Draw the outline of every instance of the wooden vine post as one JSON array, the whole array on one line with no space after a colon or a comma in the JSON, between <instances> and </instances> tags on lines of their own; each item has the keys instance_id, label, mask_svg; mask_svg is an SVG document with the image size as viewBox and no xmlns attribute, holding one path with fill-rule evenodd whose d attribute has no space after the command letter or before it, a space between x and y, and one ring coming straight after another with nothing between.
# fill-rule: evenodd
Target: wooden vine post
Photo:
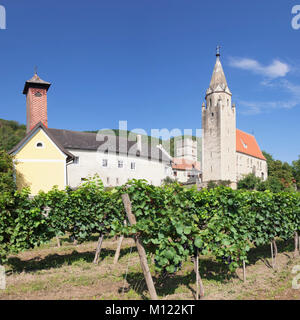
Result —
<instances>
[{"instance_id":1,"label":"wooden vine post","mask_svg":"<svg viewBox=\"0 0 300 320\"><path fill-rule=\"evenodd\" d=\"M243 260L243 281L246 282L246 267L245 260Z\"/></svg>"},{"instance_id":2,"label":"wooden vine post","mask_svg":"<svg viewBox=\"0 0 300 320\"><path fill-rule=\"evenodd\" d=\"M194 271L196 275L196 300L200 299L199 298L199 296L201 300L204 296L204 288L201 277L199 271L199 253L198 248L196 252L196 257L194 257Z\"/></svg>"},{"instance_id":3,"label":"wooden vine post","mask_svg":"<svg viewBox=\"0 0 300 320\"><path fill-rule=\"evenodd\" d=\"M145 250L138 236L135 236L135 241L140 259L141 266L143 271L147 286L152 300L158 300L157 294L149 268L147 261L146 254ZM128 194L123 194L122 197L123 202L128 219L131 225L135 225L136 223L136 219L133 213L132 212L131 202Z\"/></svg>"},{"instance_id":4,"label":"wooden vine post","mask_svg":"<svg viewBox=\"0 0 300 320\"><path fill-rule=\"evenodd\" d=\"M273 270L274 269L274 265L273 256L273 244L271 241L271 252L272 266Z\"/></svg>"},{"instance_id":5,"label":"wooden vine post","mask_svg":"<svg viewBox=\"0 0 300 320\"><path fill-rule=\"evenodd\" d=\"M196 275L196 300L200 299L199 298L199 259L198 248L196 254L196 259L195 264L196 264L195 268L196 266L196 272L197 270Z\"/></svg>"},{"instance_id":6,"label":"wooden vine post","mask_svg":"<svg viewBox=\"0 0 300 320\"><path fill-rule=\"evenodd\" d=\"M119 259L120 253L121 248L124 237L123 235L121 236L120 237L118 243L117 249L116 250L114 260L114 264L116 264L117 263Z\"/></svg>"},{"instance_id":7,"label":"wooden vine post","mask_svg":"<svg viewBox=\"0 0 300 320\"><path fill-rule=\"evenodd\" d=\"M98 264L101 250L103 240L104 236L104 235L105 234L101 233L98 240L97 247L93 263L96 264Z\"/></svg>"},{"instance_id":8,"label":"wooden vine post","mask_svg":"<svg viewBox=\"0 0 300 320\"><path fill-rule=\"evenodd\" d=\"M278 250L277 245L275 239L273 240L274 254L274 264L276 267L276 259L278 254Z\"/></svg>"},{"instance_id":9,"label":"wooden vine post","mask_svg":"<svg viewBox=\"0 0 300 320\"><path fill-rule=\"evenodd\" d=\"M56 236L57 246L59 249L61 246L61 244L59 236Z\"/></svg>"},{"instance_id":10,"label":"wooden vine post","mask_svg":"<svg viewBox=\"0 0 300 320\"><path fill-rule=\"evenodd\" d=\"M124 240L124 236L122 236L124 235L120 236L118 243L118 244L115 255L114 260L114 264L116 264L118 262L120 254L120 252L123 240ZM124 222L124 225L126 225L126 219Z\"/></svg>"},{"instance_id":11,"label":"wooden vine post","mask_svg":"<svg viewBox=\"0 0 300 320\"><path fill-rule=\"evenodd\" d=\"M299 241L300 237L298 236L298 232L296 231L294 235L295 250L294 251L294 259L299 251Z\"/></svg>"}]
</instances>

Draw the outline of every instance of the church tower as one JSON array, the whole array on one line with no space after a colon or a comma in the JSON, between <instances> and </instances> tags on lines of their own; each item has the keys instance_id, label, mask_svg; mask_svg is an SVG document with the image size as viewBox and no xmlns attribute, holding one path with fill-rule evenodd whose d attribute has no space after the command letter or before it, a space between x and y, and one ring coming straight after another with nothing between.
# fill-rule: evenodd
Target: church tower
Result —
<instances>
[{"instance_id":1,"label":"church tower","mask_svg":"<svg viewBox=\"0 0 300 320\"><path fill-rule=\"evenodd\" d=\"M23 92L26 96L27 122L27 133L33 129L35 125L41 122L48 128L47 107L47 92L51 84L43 80L38 76L36 71L34 75L30 80L26 81Z\"/></svg>"},{"instance_id":2,"label":"church tower","mask_svg":"<svg viewBox=\"0 0 300 320\"><path fill-rule=\"evenodd\" d=\"M231 99L232 95L228 87L226 79L220 59L220 51L217 47L216 62L213 72L210 84L205 97L206 102L202 106L202 149L202 162L203 182L226 180L231 180L231 187L236 187L237 176L236 175L236 111Z\"/></svg>"}]
</instances>

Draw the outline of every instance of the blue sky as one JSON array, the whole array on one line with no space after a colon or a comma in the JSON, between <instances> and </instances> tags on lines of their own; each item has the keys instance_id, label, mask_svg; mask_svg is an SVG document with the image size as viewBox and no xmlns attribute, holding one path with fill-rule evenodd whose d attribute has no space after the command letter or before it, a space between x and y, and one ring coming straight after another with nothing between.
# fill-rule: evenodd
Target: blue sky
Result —
<instances>
[{"instance_id":1,"label":"blue sky","mask_svg":"<svg viewBox=\"0 0 300 320\"><path fill-rule=\"evenodd\" d=\"M193 128L201 128L201 107L215 62L215 49L217 44L221 44L221 60L237 109L237 128L254 134L262 149L268 151L276 158L290 162L298 158L300 145L300 30L294 30L291 25L293 5L300 4L300 0L253 1L223 0L208 1L192 0L98 0L74 1L0 0L0 5L6 6L7 30L0 30L0 118L26 123L25 97L22 93L24 82L32 77L35 65L41 78L52 83L48 96L48 113L49 127L77 130L95 130L105 128L118 128L118 120L128 120L128 129L143 128L149 132L151 128Z\"/></svg>"}]
</instances>

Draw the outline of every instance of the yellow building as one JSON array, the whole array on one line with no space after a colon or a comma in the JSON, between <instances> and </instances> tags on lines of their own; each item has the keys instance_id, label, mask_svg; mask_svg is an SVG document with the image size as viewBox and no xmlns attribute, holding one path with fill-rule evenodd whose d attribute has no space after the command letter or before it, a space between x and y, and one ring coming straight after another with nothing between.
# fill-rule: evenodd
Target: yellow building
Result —
<instances>
[{"instance_id":1,"label":"yellow building","mask_svg":"<svg viewBox=\"0 0 300 320\"><path fill-rule=\"evenodd\" d=\"M38 123L10 153L14 156L15 169L17 173L17 185L24 184L30 187L32 195L36 195L41 190L46 192L52 189L54 185L57 185L59 189L64 189L67 185L67 163L73 160L73 155L58 144L53 138L46 127L42 123Z\"/></svg>"},{"instance_id":2,"label":"yellow building","mask_svg":"<svg viewBox=\"0 0 300 320\"><path fill-rule=\"evenodd\" d=\"M47 127L47 93L50 83L43 81L35 74L32 79L26 81L23 93L27 95L27 133L23 140L11 150L10 154L14 156L14 163L16 172L17 186L29 186L31 189L31 194L35 195L41 190L46 192L52 189L56 185L60 189L64 189L67 185L67 164L73 160L74 156L69 152L52 136Z\"/></svg>"}]
</instances>

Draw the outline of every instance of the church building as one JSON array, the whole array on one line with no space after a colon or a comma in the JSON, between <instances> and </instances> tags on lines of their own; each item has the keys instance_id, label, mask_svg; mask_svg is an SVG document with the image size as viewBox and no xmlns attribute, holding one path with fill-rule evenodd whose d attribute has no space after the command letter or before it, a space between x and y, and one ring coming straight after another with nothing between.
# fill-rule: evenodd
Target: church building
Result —
<instances>
[{"instance_id":1,"label":"church building","mask_svg":"<svg viewBox=\"0 0 300 320\"><path fill-rule=\"evenodd\" d=\"M216 56L216 61L209 87L206 92L205 101L202 106L202 174L204 184L210 181L230 181L233 188L235 188L238 181L246 175L252 173L263 180L267 180L267 163L254 136L240 130L236 129L236 107L232 102L232 94L228 86L220 59L220 54L218 50Z\"/></svg>"}]
</instances>

